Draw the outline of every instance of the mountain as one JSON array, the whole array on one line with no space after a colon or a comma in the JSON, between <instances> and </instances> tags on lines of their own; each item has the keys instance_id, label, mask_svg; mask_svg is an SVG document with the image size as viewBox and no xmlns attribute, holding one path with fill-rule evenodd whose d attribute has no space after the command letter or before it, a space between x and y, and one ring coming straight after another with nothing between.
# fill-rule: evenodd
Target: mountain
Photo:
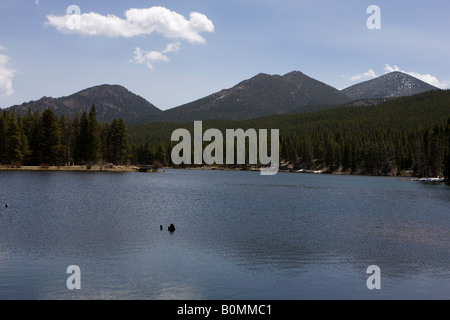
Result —
<instances>
[{"instance_id":1,"label":"mountain","mask_svg":"<svg viewBox=\"0 0 450 320\"><path fill-rule=\"evenodd\" d=\"M298 71L293 71L283 76L277 75L270 75L261 73L250 79L241 82L230 89L226 89L190 103L165 111L153 118L154 121L190 122L196 120L220 119L235 120L251 119L271 115L286 114L294 110L299 114L304 108L304 112L315 111L321 109L328 108L332 105L341 104L351 100L337 89L309 77ZM313 111L306 106L314 105Z\"/></svg>"},{"instance_id":2,"label":"mountain","mask_svg":"<svg viewBox=\"0 0 450 320\"><path fill-rule=\"evenodd\" d=\"M297 70L283 75L272 75L261 73L232 87L178 107L162 111L143 98L118 85L102 85L89 88L66 97L56 98L46 97L11 107L5 110L13 111L17 114L26 114L29 109L42 112L49 107L58 116L65 115L70 117L90 110L92 103L96 105L98 122L110 122L116 118L121 118L129 125L133 125L151 122L191 122L197 120L242 120L253 119L267 116L289 114L299 114L345 106L364 106L377 104L391 98L408 96L427 91L439 89L422 81L401 72L393 72L372 80L357 84L341 91L319 81L309 77Z\"/></svg>"},{"instance_id":3,"label":"mountain","mask_svg":"<svg viewBox=\"0 0 450 320\"><path fill-rule=\"evenodd\" d=\"M326 170L325 172L341 172L371 175L411 175L421 177L433 177L442 176L442 168L448 168L444 171L448 179L450 170L450 90L434 90L410 96L376 101L377 105L358 106L337 108L310 113L296 115L292 114L271 116L256 119L240 121L212 120L203 122L203 131L214 127L224 133L228 128L256 129L280 129L280 163L284 160L289 162L291 168L311 170ZM144 163L153 157L161 143L171 149L170 138L175 129L184 128L193 133L193 123L159 123L155 122L129 127L131 144L142 146L135 149L138 163Z\"/></svg>"},{"instance_id":4,"label":"mountain","mask_svg":"<svg viewBox=\"0 0 450 320\"><path fill-rule=\"evenodd\" d=\"M314 135L325 129L336 132L343 131L347 136L351 136L356 139L360 138L355 132L379 130L383 133L376 138L383 140L402 130L406 132L412 141L423 139L424 129L430 128L436 123L449 120L450 114L450 90L435 90L411 96L389 99L372 99L364 106L348 104L344 107L330 109L312 113L276 115L240 121L218 120L208 120L203 122L203 129L216 128L224 132L227 128L258 129L280 129L280 137L293 135L297 135L302 138L307 135L314 136L319 140L324 138L323 134ZM178 123L162 123L153 122L129 127L131 144L144 145L148 142L156 145L170 141L171 133L178 128L185 128L193 132L193 124L188 122L182 124ZM418 135L409 135L410 131L415 131ZM330 135L336 139L339 135Z\"/></svg>"},{"instance_id":5,"label":"mountain","mask_svg":"<svg viewBox=\"0 0 450 320\"><path fill-rule=\"evenodd\" d=\"M409 96L420 93L433 90L438 90L440 89L404 73L396 71L374 79L354 85L343 90L341 92L353 100L369 98L394 98L398 97Z\"/></svg>"},{"instance_id":6,"label":"mountain","mask_svg":"<svg viewBox=\"0 0 450 320\"><path fill-rule=\"evenodd\" d=\"M114 119L122 118L128 125L132 125L147 122L153 115L163 112L143 98L118 85L101 85L86 89L66 97L56 98L44 97L36 101L32 101L8 108L7 110L13 111L17 114L26 114L29 109L42 112L49 108L54 111L57 116L65 115L70 117L85 112L89 112L92 104L96 104L97 118L99 122L110 122Z\"/></svg>"}]
</instances>

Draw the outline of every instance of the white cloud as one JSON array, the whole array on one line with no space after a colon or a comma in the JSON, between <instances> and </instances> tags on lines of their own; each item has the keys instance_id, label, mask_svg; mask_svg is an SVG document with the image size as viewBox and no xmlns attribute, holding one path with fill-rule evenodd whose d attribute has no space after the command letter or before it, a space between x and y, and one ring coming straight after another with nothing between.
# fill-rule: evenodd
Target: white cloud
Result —
<instances>
[{"instance_id":1,"label":"white cloud","mask_svg":"<svg viewBox=\"0 0 450 320\"><path fill-rule=\"evenodd\" d=\"M68 14L61 16L51 15L47 15L47 25L53 26L59 31L63 33L73 33L88 36L127 37L128 38L145 35L149 35L155 32L161 34L165 37L171 39L180 39L185 40L191 43L204 43L205 39L199 34L203 32L214 33L214 24L204 15L197 12L191 12L189 21L182 15L163 7L150 7L152 8L140 9L132 8L125 12L125 20L110 14L105 16L94 12L84 13L79 16L80 25L76 28L73 27L73 21L74 15Z\"/></svg>"},{"instance_id":2,"label":"white cloud","mask_svg":"<svg viewBox=\"0 0 450 320\"><path fill-rule=\"evenodd\" d=\"M39 0L35 0L35 4L38 5L39 4Z\"/></svg>"},{"instance_id":3,"label":"white cloud","mask_svg":"<svg viewBox=\"0 0 450 320\"><path fill-rule=\"evenodd\" d=\"M450 81L441 81L436 77L430 74L422 74L415 72L410 72L401 70L398 66L394 65L393 67L387 64L386 64L384 69L385 69L386 74L387 73L398 71L407 74L434 86L443 89L450 88Z\"/></svg>"},{"instance_id":4,"label":"white cloud","mask_svg":"<svg viewBox=\"0 0 450 320\"><path fill-rule=\"evenodd\" d=\"M373 79L379 76L373 71L375 70L369 69L368 71L363 73L352 75L342 75L341 77L345 79L346 79L347 85L347 86L353 83L357 82L361 82Z\"/></svg>"},{"instance_id":5,"label":"white cloud","mask_svg":"<svg viewBox=\"0 0 450 320\"><path fill-rule=\"evenodd\" d=\"M47 15L47 20L46 25L54 26L58 31L68 34L78 34L86 36L94 36L121 37L130 38L138 36L149 35L155 32L160 34L169 39L175 39L184 40L194 44L204 43L205 39L199 34L203 32L214 33L214 24L204 15L197 12L191 12L188 20L183 16L174 11L161 7L153 7L145 9L130 9L125 12L126 19L122 19L114 15L103 15L93 12L77 15L71 14L67 14L63 16ZM169 43L163 51L145 51L137 47L135 49L133 58L129 61L139 64L144 64L152 70L154 66L154 63L162 61L166 63L169 59L166 54L178 52L182 44L178 41Z\"/></svg>"},{"instance_id":6,"label":"white cloud","mask_svg":"<svg viewBox=\"0 0 450 320\"><path fill-rule=\"evenodd\" d=\"M148 68L153 69L154 67L154 63L157 62L164 61L162 62L167 62L170 60L167 56L160 52L156 51L145 51L137 47L136 46L134 53L134 57L129 61L138 64L145 64Z\"/></svg>"},{"instance_id":7,"label":"white cloud","mask_svg":"<svg viewBox=\"0 0 450 320\"><path fill-rule=\"evenodd\" d=\"M180 49L181 44L180 42L176 42L174 43L169 43L163 51L163 53L176 52L178 52Z\"/></svg>"},{"instance_id":8,"label":"white cloud","mask_svg":"<svg viewBox=\"0 0 450 320\"><path fill-rule=\"evenodd\" d=\"M150 69L154 69L154 63L159 62L168 62L169 58L164 54L174 52L178 52L181 44L178 42L173 43L169 43L166 47L162 52L156 51L145 51L137 47L136 46L134 53L134 57L128 62L133 62L137 64L144 64Z\"/></svg>"},{"instance_id":9,"label":"white cloud","mask_svg":"<svg viewBox=\"0 0 450 320\"><path fill-rule=\"evenodd\" d=\"M17 71L11 67L10 62L10 57L4 54L0 54L0 99L4 98L14 93L13 86L13 79ZM5 50L4 46L0 46L0 50Z\"/></svg>"},{"instance_id":10,"label":"white cloud","mask_svg":"<svg viewBox=\"0 0 450 320\"><path fill-rule=\"evenodd\" d=\"M349 80L354 82L355 81L361 81L371 79L378 77L374 71L374 70L371 69L361 74L357 74L352 76L349 76Z\"/></svg>"},{"instance_id":11,"label":"white cloud","mask_svg":"<svg viewBox=\"0 0 450 320\"><path fill-rule=\"evenodd\" d=\"M442 89L446 89L450 88L450 80L445 81L441 81L436 77L430 74L422 74L415 72L410 72L402 70L396 65L392 66L387 63L384 68L385 74L396 71L404 73L437 87ZM344 75L341 77L350 82L361 82L379 77L373 69L369 69L368 71L363 73L352 75Z\"/></svg>"}]
</instances>

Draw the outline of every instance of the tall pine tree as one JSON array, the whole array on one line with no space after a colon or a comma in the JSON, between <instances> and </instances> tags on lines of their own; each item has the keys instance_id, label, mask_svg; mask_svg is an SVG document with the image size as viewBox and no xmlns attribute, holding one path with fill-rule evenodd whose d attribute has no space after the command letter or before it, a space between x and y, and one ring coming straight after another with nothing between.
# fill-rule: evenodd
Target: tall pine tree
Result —
<instances>
[{"instance_id":1,"label":"tall pine tree","mask_svg":"<svg viewBox=\"0 0 450 320\"><path fill-rule=\"evenodd\" d=\"M118 164L122 164L125 163L128 157L129 148L128 135L128 131L124 121L121 119L113 119L111 126L110 146L111 156L111 162Z\"/></svg>"},{"instance_id":2,"label":"tall pine tree","mask_svg":"<svg viewBox=\"0 0 450 320\"><path fill-rule=\"evenodd\" d=\"M6 151L5 162L10 164L14 166L15 165L20 165L23 159L22 147L23 147L22 143L22 139L19 127L13 115L9 120L7 133L6 134Z\"/></svg>"},{"instance_id":3,"label":"tall pine tree","mask_svg":"<svg viewBox=\"0 0 450 320\"><path fill-rule=\"evenodd\" d=\"M89 113L88 124L88 143L87 150L88 162L93 164L97 162L100 157L101 149L100 131L100 127L97 121L96 114L96 108L93 104Z\"/></svg>"},{"instance_id":4,"label":"tall pine tree","mask_svg":"<svg viewBox=\"0 0 450 320\"><path fill-rule=\"evenodd\" d=\"M4 155L6 151L6 141L7 125L6 121L2 113L0 113L0 164L4 163Z\"/></svg>"},{"instance_id":5,"label":"tall pine tree","mask_svg":"<svg viewBox=\"0 0 450 320\"><path fill-rule=\"evenodd\" d=\"M58 163L60 158L61 144L61 134L58 119L50 108L44 111L42 116L41 133L41 164L54 165Z\"/></svg>"},{"instance_id":6,"label":"tall pine tree","mask_svg":"<svg viewBox=\"0 0 450 320\"><path fill-rule=\"evenodd\" d=\"M76 162L80 164L86 164L90 161L89 154L90 147L89 146L90 141L89 136L89 121L86 112L83 112L80 121L79 119L78 132L76 142Z\"/></svg>"},{"instance_id":7,"label":"tall pine tree","mask_svg":"<svg viewBox=\"0 0 450 320\"><path fill-rule=\"evenodd\" d=\"M450 181L450 117L447 122L446 131L446 141L447 139L446 153L444 167L444 176L447 181Z\"/></svg>"}]
</instances>

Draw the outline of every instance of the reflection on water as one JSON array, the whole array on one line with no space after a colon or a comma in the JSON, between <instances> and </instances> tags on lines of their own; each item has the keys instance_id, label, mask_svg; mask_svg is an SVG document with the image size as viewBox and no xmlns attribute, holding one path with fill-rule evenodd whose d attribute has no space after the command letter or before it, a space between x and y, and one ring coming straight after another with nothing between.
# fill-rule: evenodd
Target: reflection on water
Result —
<instances>
[{"instance_id":1,"label":"reflection on water","mask_svg":"<svg viewBox=\"0 0 450 320\"><path fill-rule=\"evenodd\" d=\"M9 202L10 208L0 208L0 299L241 299L418 298L448 298L450 293L450 217L448 213L449 187L443 184L433 185L390 178L286 174L266 177L250 172L168 170L162 174L115 173L0 172L0 202ZM377 264L382 270L382 290L374 293L365 287L367 266ZM66 287L66 267L73 264L79 265L82 273L82 290L71 292ZM167 226L173 222L177 229L172 235L167 231Z\"/></svg>"}]
</instances>

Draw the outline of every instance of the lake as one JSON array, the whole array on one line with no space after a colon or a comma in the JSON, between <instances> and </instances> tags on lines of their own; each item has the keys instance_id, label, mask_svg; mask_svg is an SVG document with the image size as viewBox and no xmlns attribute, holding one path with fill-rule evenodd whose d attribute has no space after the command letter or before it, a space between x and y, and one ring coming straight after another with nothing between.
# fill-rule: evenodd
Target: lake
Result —
<instances>
[{"instance_id":1,"label":"lake","mask_svg":"<svg viewBox=\"0 0 450 320\"><path fill-rule=\"evenodd\" d=\"M340 176L281 173L274 176L262 176L255 172L184 170L166 170L162 173L0 172L0 299L229 299L233 300L362 299L450 299L450 187L444 184L434 184L383 177ZM69 290L65 284L69 276L66 272L69 265L78 265L81 272L81 290ZM366 272L370 265L378 265L381 271L381 290L369 290L365 284L369 276ZM172 222L177 230L173 234L166 230Z\"/></svg>"}]
</instances>

